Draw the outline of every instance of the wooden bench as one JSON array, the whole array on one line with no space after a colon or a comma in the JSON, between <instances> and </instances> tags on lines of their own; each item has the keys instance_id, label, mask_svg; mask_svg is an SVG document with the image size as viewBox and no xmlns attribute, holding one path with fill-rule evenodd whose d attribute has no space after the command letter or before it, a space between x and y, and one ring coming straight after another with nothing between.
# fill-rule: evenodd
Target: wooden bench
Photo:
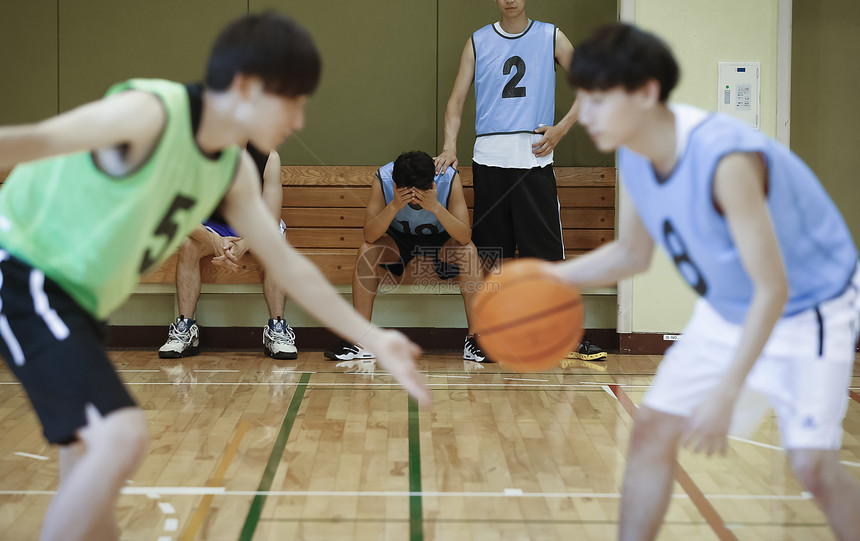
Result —
<instances>
[{"instance_id":1,"label":"wooden bench","mask_svg":"<svg viewBox=\"0 0 860 541\"><path fill-rule=\"evenodd\" d=\"M291 244L313 261L332 284L351 284L357 248L362 244L365 208L376 167L368 166L282 166L282 180L284 191L282 217L287 226L287 237ZM614 167L557 167L556 173L566 256L571 257L598 247L614 238L616 176ZM202 282L212 284L260 284L261 268L249 253L243 258L240 270L231 272L211 264L205 259L201 261ZM173 284L177 257L175 253L158 269L142 277L143 284ZM460 174L471 215L473 201L471 167L460 167Z\"/></svg>"}]
</instances>

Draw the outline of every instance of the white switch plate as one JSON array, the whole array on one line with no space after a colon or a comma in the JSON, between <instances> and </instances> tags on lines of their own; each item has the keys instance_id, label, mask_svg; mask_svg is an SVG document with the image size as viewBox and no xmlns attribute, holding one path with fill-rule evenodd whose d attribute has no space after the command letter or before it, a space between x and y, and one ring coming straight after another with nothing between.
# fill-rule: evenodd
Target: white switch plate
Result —
<instances>
[{"instance_id":1,"label":"white switch plate","mask_svg":"<svg viewBox=\"0 0 860 541\"><path fill-rule=\"evenodd\" d=\"M760 62L718 62L718 77L717 110L730 115L745 122L755 129L760 129L760 105L761 71Z\"/></svg>"}]
</instances>

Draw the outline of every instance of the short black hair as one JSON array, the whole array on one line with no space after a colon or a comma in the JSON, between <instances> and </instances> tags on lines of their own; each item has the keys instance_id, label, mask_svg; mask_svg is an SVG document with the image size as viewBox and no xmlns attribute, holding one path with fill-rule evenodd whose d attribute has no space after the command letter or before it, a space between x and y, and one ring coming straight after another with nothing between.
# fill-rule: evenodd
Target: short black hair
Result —
<instances>
[{"instance_id":1,"label":"short black hair","mask_svg":"<svg viewBox=\"0 0 860 541\"><path fill-rule=\"evenodd\" d=\"M291 18L270 11L260 14L251 14L235 20L222 31L213 45L208 62L205 83L208 88L218 91L227 90L237 73L261 77L266 91L289 97L295 97L313 94L318 84L321 72L321 58L309 32Z\"/></svg>"},{"instance_id":2,"label":"short black hair","mask_svg":"<svg viewBox=\"0 0 860 541\"><path fill-rule=\"evenodd\" d=\"M568 79L572 86L586 90L606 90L621 85L629 92L638 89L651 79L656 79L660 85L660 101L665 102L679 80L679 68L668 46L655 35L641 30L632 25L621 23L612 23L602 27L575 48Z\"/></svg>"},{"instance_id":3,"label":"short black hair","mask_svg":"<svg viewBox=\"0 0 860 541\"><path fill-rule=\"evenodd\" d=\"M422 151L411 151L400 154L394 162L392 177L395 184L398 188L414 187L420 190L430 190L435 177L435 165L433 159L426 153Z\"/></svg>"}]
</instances>

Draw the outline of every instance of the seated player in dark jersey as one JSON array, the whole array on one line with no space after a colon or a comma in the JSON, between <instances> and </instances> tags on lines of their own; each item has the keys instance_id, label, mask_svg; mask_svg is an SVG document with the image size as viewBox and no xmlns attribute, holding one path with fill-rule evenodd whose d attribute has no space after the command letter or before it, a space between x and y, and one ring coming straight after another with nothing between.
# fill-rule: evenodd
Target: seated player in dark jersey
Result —
<instances>
[{"instance_id":1,"label":"seated player in dark jersey","mask_svg":"<svg viewBox=\"0 0 860 541\"><path fill-rule=\"evenodd\" d=\"M247 242L226 221L217 209L210 218L195 229L180 247L176 271L176 289L180 316L168 327L168 339L158 352L160 358L181 358L199 353L199 330L195 317L196 308L201 289L201 278L199 262L203 257L211 257L212 263L230 271L239 270L239 260L248 250ZM263 292L270 316L262 331L262 340L266 354L274 359L296 359L295 333L284 319L285 294L274 283L268 273L264 273ZM283 193L280 174L280 155L274 150L267 154L248 144L246 149L254 161L260 175L263 199L275 222L280 224L280 233L284 235L286 227L280 216L283 199ZM189 94L193 95L203 89L197 85L189 85Z\"/></svg>"},{"instance_id":2,"label":"seated player in dark jersey","mask_svg":"<svg viewBox=\"0 0 860 541\"><path fill-rule=\"evenodd\" d=\"M364 229L365 241L358 252L353 279L353 305L356 311L370 319L376 294L384 274L388 272L397 277L402 277L407 268L424 275L434 272L442 281L458 277L469 329L465 339L463 359L481 362L486 360L473 335L474 318L471 309L472 299L479 286L482 276L476 249L472 242L469 214L459 175L453 167L437 176L432 158L423 151L401 153L396 160L381 167L376 173L367 207ZM360 344L342 343L325 352L325 357L334 360L371 359L375 355ZM407 265L415 257L422 257L412 266Z\"/></svg>"}]
</instances>

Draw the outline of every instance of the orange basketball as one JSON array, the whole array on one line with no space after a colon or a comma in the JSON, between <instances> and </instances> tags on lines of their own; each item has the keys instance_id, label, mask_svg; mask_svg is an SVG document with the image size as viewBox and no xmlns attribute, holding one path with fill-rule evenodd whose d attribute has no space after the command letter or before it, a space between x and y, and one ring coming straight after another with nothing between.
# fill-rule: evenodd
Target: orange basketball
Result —
<instances>
[{"instance_id":1,"label":"orange basketball","mask_svg":"<svg viewBox=\"0 0 860 541\"><path fill-rule=\"evenodd\" d=\"M581 295L577 290L543 270L546 262L535 259L522 259L513 262L505 263L500 274L489 276L474 301L473 310L476 321L475 327L478 340L486 356L506 367L521 372L534 372L550 369L559 365L561 361L582 339L584 311Z\"/></svg>"}]
</instances>

